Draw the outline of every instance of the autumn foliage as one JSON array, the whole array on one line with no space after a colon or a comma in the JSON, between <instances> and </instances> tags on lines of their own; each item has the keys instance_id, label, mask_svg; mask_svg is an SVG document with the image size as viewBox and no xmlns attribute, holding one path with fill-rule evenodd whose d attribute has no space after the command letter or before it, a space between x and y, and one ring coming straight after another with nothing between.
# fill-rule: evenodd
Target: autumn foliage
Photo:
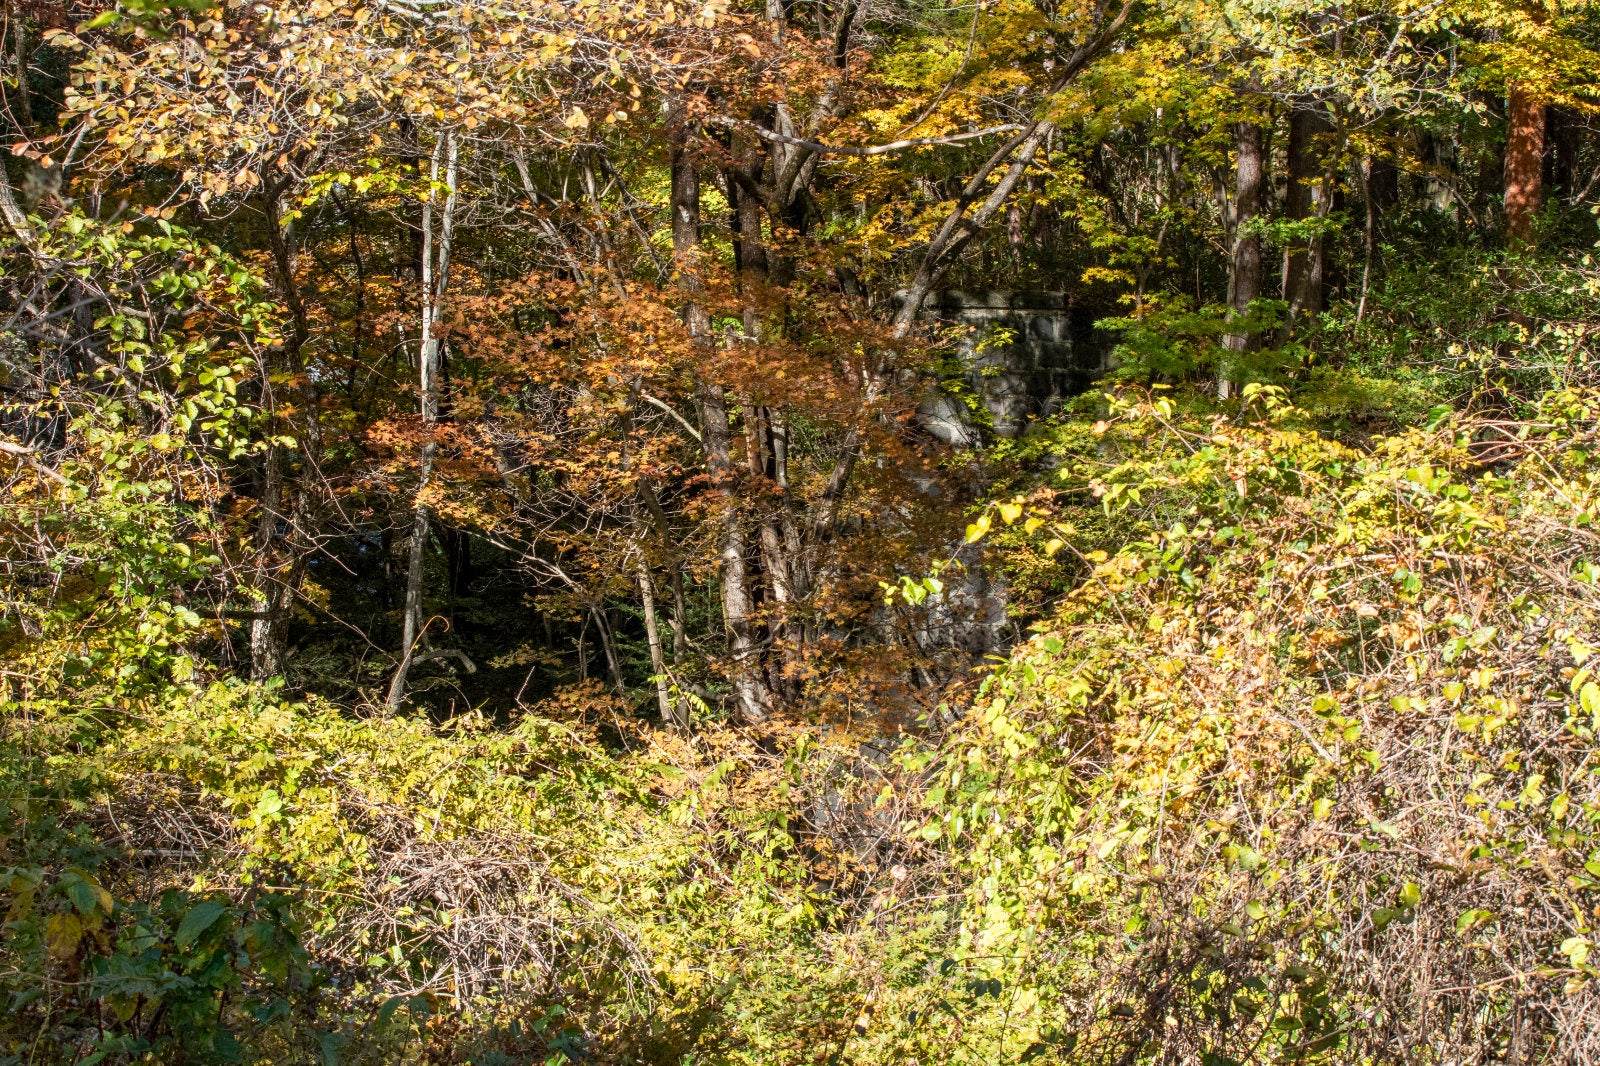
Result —
<instances>
[{"instance_id":1,"label":"autumn foliage","mask_svg":"<svg viewBox=\"0 0 1600 1066\"><path fill-rule=\"evenodd\" d=\"M115 1063L1588 1063L1596 1061L1599 890L1596 485L1600 19L1584 3L1001 0L951 8L893 2L126 0L7 5L0 44L0 877L0 1063Z\"/></svg>"}]
</instances>

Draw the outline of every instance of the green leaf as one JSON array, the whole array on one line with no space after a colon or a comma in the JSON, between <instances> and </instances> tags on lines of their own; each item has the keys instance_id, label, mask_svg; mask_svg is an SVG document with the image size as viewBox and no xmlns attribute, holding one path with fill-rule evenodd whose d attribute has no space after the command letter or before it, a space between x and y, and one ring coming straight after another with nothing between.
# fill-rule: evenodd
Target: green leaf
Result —
<instances>
[{"instance_id":1,"label":"green leaf","mask_svg":"<svg viewBox=\"0 0 1600 1066\"><path fill-rule=\"evenodd\" d=\"M276 789L267 789L262 794L252 811L255 821L259 824L270 820L280 813L284 806L283 800Z\"/></svg>"},{"instance_id":2,"label":"green leaf","mask_svg":"<svg viewBox=\"0 0 1600 1066\"><path fill-rule=\"evenodd\" d=\"M206 900L190 909L183 917L174 936L174 945L180 950L186 950L227 911L225 904L212 900Z\"/></svg>"},{"instance_id":3,"label":"green leaf","mask_svg":"<svg viewBox=\"0 0 1600 1066\"><path fill-rule=\"evenodd\" d=\"M86 917L95 913L97 909L104 915L109 915L113 907L113 900L109 893L89 876L79 870L69 869L63 873L60 883L63 890L77 911Z\"/></svg>"},{"instance_id":4,"label":"green leaf","mask_svg":"<svg viewBox=\"0 0 1600 1066\"><path fill-rule=\"evenodd\" d=\"M387 1026L392 1020L399 1007L407 1001L405 996L392 996L381 1006L377 1016L377 1023L379 1027Z\"/></svg>"},{"instance_id":5,"label":"green leaf","mask_svg":"<svg viewBox=\"0 0 1600 1066\"><path fill-rule=\"evenodd\" d=\"M1253 872L1259 869L1263 862L1261 856L1252 848L1246 845L1240 845L1237 850L1237 861L1240 867L1248 872Z\"/></svg>"}]
</instances>

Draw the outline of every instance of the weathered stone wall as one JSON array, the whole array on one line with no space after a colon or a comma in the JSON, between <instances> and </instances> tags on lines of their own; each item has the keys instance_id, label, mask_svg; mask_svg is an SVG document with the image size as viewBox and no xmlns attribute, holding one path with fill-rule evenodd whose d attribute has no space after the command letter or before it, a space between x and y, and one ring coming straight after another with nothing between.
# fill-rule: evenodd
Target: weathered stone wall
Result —
<instances>
[{"instance_id":1,"label":"weathered stone wall","mask_svg":"<svg viewBox=\"0 0 1600 1066\"><path fill-rule=\"evenodd\" d=\"M924 304L923 319L966 327L959 349L964 381L988 415L995 435L1010 438L1021 432L1029 420L1052 413L1067 399L1084 391L1106 367L1108 345L1095 335L1093 311L1074 304L1070 294L1055 292L946 291L931 294ZM918 418L925 428L947 442L960 445L977 443L978 432L970 413L960 401L943 393L933 393L922 403Z\"/></svg>"},{"instance_id":2,"label":"weathered stone wall","mask_svg":"<svg viewBox=\"0 0 1600 1066\"><path fill-rule=\"evenodd\" d=\"M1097 315L1060 292L986 292L948 291L931 294L921 311L925 323L963 327L958 350L963 384L988 417L976 418L963 399L933 386L918 409L918 424L936 437L956 446L977 445L985 434L978 424L987 420L993 435L1010 438L1020 434L1031 420L1051 414L1067 400L1087 390L1108 367L1110 341L1093 328ZM962 569L950 575L943 592L927 600L928 619L916 639L924 646L964 648L975 660L1004 649L1014 628L1007 617L1008 588L1003 576L986 571L981 552L961 544L952 552Z\"/></svg>"}]
</instances>

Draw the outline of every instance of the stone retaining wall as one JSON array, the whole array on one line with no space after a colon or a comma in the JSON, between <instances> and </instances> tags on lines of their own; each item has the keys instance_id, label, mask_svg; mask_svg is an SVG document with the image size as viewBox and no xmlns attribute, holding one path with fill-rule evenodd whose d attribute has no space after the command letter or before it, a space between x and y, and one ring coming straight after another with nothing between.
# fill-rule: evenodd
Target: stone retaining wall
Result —
<instances>
[{"instance_id":1,"label":"stone retaining wall","mask_svg":"<svg viewBox=\"0 0 1600 1066\"><path fill-rule=\"evenodd\" d=\"M949 291L932 293L924 303L923 319L966 326L959 350L964 382L989 416L995 436L1015 437L1030 420L1052 413L1066 400L1086 390L1106 368L1109 346L1093 327L1095 313L1074 304L1070 294L1055 292ZM930 432L952 444L975 444L980 437L970 411L958 398L936 391L919 408L919 420Z\"/></svg>"}]
</instances>

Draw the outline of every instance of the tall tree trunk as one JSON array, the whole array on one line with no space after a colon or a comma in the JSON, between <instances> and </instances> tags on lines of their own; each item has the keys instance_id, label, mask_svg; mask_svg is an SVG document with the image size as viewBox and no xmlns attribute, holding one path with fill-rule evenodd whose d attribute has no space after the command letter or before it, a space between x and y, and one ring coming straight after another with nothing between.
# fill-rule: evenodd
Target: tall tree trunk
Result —
<instances>
[{"instance_id":1,"label":"tall tree trunk","mask_svg":"<svg viewBox=\"0 0 1600 1066\"><path fill-rule=\"evenodd\" d=\"M422 612L425 555L431 516L426 502L437 454L437 443L431 438L439 418L440 384L440 340L438 336L448 278L457 195L458 140L448 131L436 143L431 161L429 191L422 210L420 299L419 396L423 433L428 436L421 448L419 483L414 505L402 625L401 661L392 680L386 700L388 709L397 709L404 700L409 672L418 657L418 645L423 639ZM444 161L446 196L441 213L439 239L434 241L435 187Z\"/></svg>"},{"instance_id":2,"label":"tall tree trunk","mask_svg":"<svg viewBox=\"0 0 1600 1066\"><path fill-rule=\"evenodd\" d=\"M805 571L804 546L801 519L792 491L789 474L790 439L787 415L783 410L769 411L767 426L774 482L777 493L778 524L785 561L784 574L789 602L798 604L808 596L811 590ZM788 635L797 652L803 641L803 632L797 623L790 626Z\"/></svg>"},{"instance_id":3,"label":"tall tree trunk","mask_svg":"<svg viewBox=\"0 0 1600 1066\"><path fill-rule=\"evenodd\" d=\"M7 6L7 23L11 34L16 71L17 92L12 116L25 136L32 136L34 120L31 104L30 75L30 50L27 43L25 27L22 20L21 5L13 0Z\"/></svg>"},{"instance_id":4,"label":"tall tree trunk","mask_svg":"<svg viewBox=\"0 0 1600 1066\"><path fill-rule=\"evenodd\" d=\"M1327 216L1329 183L1324 178L1323 158L1327 146L1318 141L1332 130L1321 110L1293 110L1289 117L1289 132L1287 148L1287 192L1285 212L1289 219L1297 221L1321 220ZM1289 340L1298 318L1318 314L1322 308L1324 283L1324 240L1320 230L1304 239L1297 239L1286 248L1283 267L1283 295L1288 309L1279 343Z\"/></svg>"},{"instance_id":5,"label":"tall tree trunk","mask_svg":"<svg viewBox=\"0 0 1600 1066\"><path fill-rule=\"evenodd\" d=\"M672 571L672 588L673 600L669 623L673 638L673 664L676 669L681 670L688 650L687 620L688 612L683 569L681 563L676 563Z\"/></svg>"},{"instance_id":6,"label":"tall tree trunk","mask_svg":"<svg viewBox=\"0 0 1600 1066\"><path fill-rule=\"evenodd\" d=\"M687 734L691 729L687 709L672 699L658 620L654 583L647 564L641 559L637 567L637 573L649 651L653 670L658 707L663 721L679 732Z\"/></svg>"},{"instance_id":7,"label":"tall tree trunk","mask_svg":"<svg viewBox=\"0 0 1600 1066\"><path fill-rule=\"evenodd\" d=\"M1229 274L1229 301L1232 319L1243 317L1262 293L1262 242L1259 234L1252 232L1251 224L1261 212L1264 177L1262 126L1253 122L1240 122L1235 127L1237 161L1233 205L1233 240ZM1225 355L1218 371L1218 398L1227 399L1232 394L1241 369L1237 355L1253 348L1256 337L1241 327L1225 335L1223 342Z\"/></svg>"},{"instance_id":8,"label":"tall tree trunk","mask_svg":"<svg viewBox=\"0 0 1600 1066\"><path fill-rule=\"evenodd\" d=\"M732 435L723 388L697 375L696 395L702 418L706 467L722 499L722 544L718 553L724 618L729 637L731 675L739 717L748 722L759 722L770 715L771 699L761 675L759 649L755 638L754 607L746 556L746 548L730 446Z\"/></svg>"},{"instance_id":9,"label":"tall tree trunk","mask_svg":"<svg viewBox=\"0 0 1600 1066\"><path fill-rule=\"evenodd\" d=\"M284 485L283 458L280 447L269 446L263 457L262 482L256 521L256 562L251 582L256 597L255 614L250 626L251 680L262 681L281 674L286 643L278 613L279 525L283 520Z\"/></svg>"},{"instance_id":10,"label":"tall tree trunk","mask_svg":"<svg viewBox=\"0 0 1600 1066\"><path fill-rule=\"evenodd\" d=\"M760 494L759 549L770 601L764 604L764 622L782 661L773 661L769 668L769 687L785 699L798 699L799 692L793 681L798 675L797 665L800 640L794 629L795 619L794 572L799 563L798 540L798 531L788 519L787 471L782 468L787 460L787 448L779 444L780 437L774 432L775 414L771 407L757 406L748 410L746 425L747 452L751 474L762 488ZM793 531L786 537L786 527Z\"/></svg>"},{"instance_id":11,"label":"tall tree trunk","mask_svg":"<svg viewBox=\"0 0 1600 1066\"><path fill-rule=\"evenodd\" d=\"M425 547L429 532L429 511L422 499L430 486L436 447L431 442L423 445L421 467L409 538L407 577L403 602L401 661L392 679L385 703L390 710L397 709L404 700L409 672L415 660L421 635L422 602L425 571Z\"/></svg>"},{"instance_id":12,"label":"tall tree trunk","mask_svg":"<svg viewBox=\"0 0 1600 1066\"><path fill-rule=\"evenodd\" d=\"M1546 112L1545 105L1520 85L1513 83L1509 88L1508 111L1508 133L1505 160L1505 185L1504 202L1508 240L1514 246L1530 246L1534 242L1536 217L1542 203Z\"/></svg>"},{"instance_id":13,"label":"tall tree trunk","mask_svg":"<svg viewBox=\"0 0 1600 1066\"><path fill-rule=\"evenodd\" d=\"M263 457L262 486L256 529L256 555L252 583L257 613L250 626L251 678L258 681L281 675L284 671L290 610L307 568L309 548L301 539L311 519L310 486L291 482L286 448L270 441ZM280 200L290 181L287 177L268 178L262 182L264 211L274 266L284 303L289 311L289 328L281 345L269 356L268 373L264 376L261 406L273 424L274 437L290 429L280 419L276 377L286 372L298 379L303 423L299 436L307 465L314 464L321 449L316 386L304 372L301 354L310 334L309 318L298 288L297 253L292 225L283 220Z\"/></svg>"},{"instance_id":14,"label":"tall tree trunk","mask_svg":"<svg viewBox=\"0 0 1600 1066\"><path fill-rule=\"evenodd\" d=\"M758 192L764 162L759 146L751 143L749 135L737 130L732 147L735 159L725 172L735 237L734 248L740 283L745 299L745 331L748 336L758 336L756 296L766 282L771 262L763 239L762 202Z\"/></svg>"},{"instance_id":15,"label":"tall tree trunk","mask_svg":"<svg viewBox=\"0 0 1600 1066\"><path fill-rule=\"evenodd\" d=\"M748 403L745 429L750 475L761 488L758 542L768 595L762 620L782 662L774 661L769 671L769 687L787 701L799 699L798 664L804 639L795 609L801 597L802 539L789 484L787 418L780 407ZM766 160L754 139L738 133L732 145L734 162L725 172L733 214L736 259L744 305L744 330L747 340L763 339L761 294L780 297L794 275L794 258L767 246L763 229L763 209L776 232L798 209L803 215L805 190L797 185L786 188L761 186ZM771 144L770 171L776 183L785 172L790 146ZM768 21L779 35L783 17L781 5L768 4ZM775 299L770 314L781 330L780 302ZM794 180L803 185L798 171Z\"/></svg>"},{"instance_id":16,"label":"tall tree trunk","mask_svg":"<svg viewBox=\"0 0 1600 1066\"><path fill-rule=\"evenodd\" d=\"M620 697L626 694L626 685L616 644L615 636L606 611L603 602L590 603L590 609L595 621L601 647L614 690Z\"/></svg>"},{"instance_id":17,"label":"tall tree trunk","mask_svg":"<svg viewBox=\"0 0 1600 1066\"><path fill-rule=\"evenodd\" d=\"M781 530L783 500L781 490L787 479L778 471L779 460L772 431L774 413L771 407L755 405L748 408L745 427L748 464L752 477L758 479L764 490L760 505L759 538L763 571L766 575L772 600L779 605L792 602L791 564Z\"/></svg>"},{"instance_id":18,"label":"tall tree trunk","mask_svg":"<svg viewBox=\"0 0 1600 1066\"><path fill-rule=\"evenodd\" d=\"M771 698L761 674L759 650L754 634L753 603L747 566L745 540L737 493L737 477L731 455L732 432L723 388L697 369L695 376L695 392L702 423L702 447L708 475L721 498L722 530L719 564L724 621L728 636L736 715L745 722L759 722L770 716ZM684 318L695 345L709 349L712 343L709 318L695 297L700 287L696 274L700 224L699 174L687 148L687 128L675 146L671 163L671 223L679 284L685 295Z\"/></svg>"},{"instance_id":19,"label":"tall tree trunk","mask_svg":"<svg viewBox=\"0 0 1600 1066\"><path fill-rule=\"evenodd\" d=\"M724 172L735 235L734 247L743 304L743 331L746 342L760 341L763 336L760 299L770 288L786 283L774 273L783 269L781 257L766 247L763 232L762 201L755 193L763 167L763 155L751 138L742 136L734 143L735 163ZM767 629L781 644L786 606L791 600L790 564L779 530L777 507L783 503L780 487L779 461L770 430L774 415L772 407L747 401L742 404L747 464L752 485L760 487L747 495L755 497L760 511L757 542L769 600ZM782 10L769 4L768 18L781 28Z\"/></svg>"},{"instance_id":20,"label":"tall tree trunk","mask_svg":"<svg viewBox=\"0 0 1600 1066\"><path fill-rule=\"evenodd\" d=\"M310 494L303 490L295 494L293 514L284 514L287 493L283 449L274 446L266 452L263 490L257 526L257 559L253 584L258 600L250 631L251 679L259 682L282 675L286 667L288 624L293 603L308 567L310 553L299 538L310 521Z\"/></svg>"},{"instance_id":21,"label":"tall tree trunk","mask_svg":"<svg viewBox=\"0 0 1600 1066\"><path fill-rule=\"evenodd\" d=\"M1356 319L1358 323L1363 320L1368 299L1372 272L1377 253L1378 225L1378 201L1372 187L1373 157L1368 155L1361 162L1356 171L1362 186L1362 199L1365 213L1364 238L1364 259Z\"/></svg>"}]
</instances>

